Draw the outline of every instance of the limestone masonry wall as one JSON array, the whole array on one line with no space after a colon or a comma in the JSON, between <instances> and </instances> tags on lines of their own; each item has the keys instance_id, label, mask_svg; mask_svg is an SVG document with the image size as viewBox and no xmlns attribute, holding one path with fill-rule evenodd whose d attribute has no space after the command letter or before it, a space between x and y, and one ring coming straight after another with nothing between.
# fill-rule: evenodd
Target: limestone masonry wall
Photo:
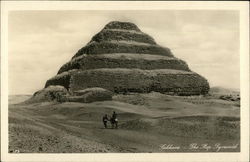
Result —
<instances>
[{"instance_id":1,"label":"limestone masonry wall","mask_svg":"<svg viewBox=\"0 0 250 162\"><path fill-rule=\"evenodd\" d=\"M73 69L80 69L85 70L89 69L110 68L134 68L151 70L152 69L174 69L181 70L190 71L187 64L183 61L178 59L157 59L153 60L141 59L132 59L128 58L124 55L117 58L99 57L92 56L82 57L82 59L76 59L69 62L63 65L60 69L58 73L59 74L66 71Z\"/></svg>"},{"instance_id":2,"label":"limestone masonry wall","mask_svg":"<svg viewBox=\"0 0 250 162\"><path fill-rule=\"evenodd\" d=\"M139 42L152 44L156 44L153 38L143 33L135 32L134 33L130 32L119 31L111 30L102 30L102 31L95 35L92 39L92 41L100 42L103 41L109 41L113 40L120 41L122 40L127 41L134 41Z\"/></svg>"},{"instance_id":3,"label":"limestone masonry wall","mask_svg":"<svg viewBox=\"0 0 250 162\"><path fill-rule=\"evenodd\" d=\"M86 54L96 54L115 53L128 53L145 54L160 55L173 57L173 55L170 50L171 49L166 48L156 45L147 45L131 44L121 43L117 42L117 43L106 41L108 42L102 41L104 42L96 43L98 42L93 42L84 47L77 52L74 57L81 56L79 55Z\"/></svg>"},{"instance_id":4,"label":"limestone masonry wall","mask_svg":"<svg viewBox=\"0 0 250 162\"><path fill-rule=\"evenodd\" d=\"M117 21L113 21L111 22L106 25L105 25L104 29L118 29L131 30L140 31L140 30L135 24L128 22L121 22Z\"/></svg>"},{"instance_id":5,"label":"limestone masonry wall","mask_svg":"<svg viewBox=\"0 0 250 162\"><path fill-rule=\"evenodd\" d=\"M71 88L70 87L70 83L72 75L78 71L74 69L75 70L72 70L65 72L62 73L57 75L54 77L48 80L47 81L45 85L45 88L49 87L51 85L59 85L65 87L67 89Z\"/></svg>"},{"instance_id":6,"label":"limestone masonry wall","mask_svg":"<svg viewBox=\"0 0 250 162\"><path fill-rule=\"evenodd\" d=\"M107 89L116 93L137 92L149 92L151 91L173 93L180 95L192 95L205 94L208 92L209 88L208 82L204 78L197 74L192 72L177 71L161 70L154 70L124 69L98 69L94 70L88 70L77 73L72 76L71 80L70 91L73 91L93 87L101 87Z\"/></svg>"}]
</instances>

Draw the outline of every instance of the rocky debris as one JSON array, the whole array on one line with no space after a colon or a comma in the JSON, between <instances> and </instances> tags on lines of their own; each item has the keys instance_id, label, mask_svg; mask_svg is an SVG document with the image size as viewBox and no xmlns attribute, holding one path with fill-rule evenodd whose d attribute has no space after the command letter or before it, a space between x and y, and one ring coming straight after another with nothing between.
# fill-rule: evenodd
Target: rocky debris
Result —
<instances>
[{"instance_id":1,"label":"rocky debris","mask_svg":"<svg viewBox=\"0 0 250 162\"><path fill-rule=\"evenodd\" d=\"M221 95L219 98L223 100L232 101L240 101L240 97L239 96L227 95Z\"/></svg>"},{"instance_id":2,"label":"rocky debris","mask_svg":"<svg viewBox=\"0 0 250 162\"><path fill-rule=\"evenodd\" d=\"M79 50L68 63L64 64L59 70L57 75L47 81L45 87L49 87L51 85L60 85L66 88L72 96L67 96L69 101L73 101L88 102L94 100L96 93L90 92L79 96L74 93L87 88L99 87L115 93L139 93L158 92L173 95L203 95L208 93L209 89L209 84L205 78L190 70L186 62L175 57L174 56L169 48L163 47L157 44L153 38L140 30L135 24L128 22L122 22L114 21L109 23L98 33L94 36L87 45Z\"/></svg>"},{"instance_id":3,"label":"rocky debris","mask_svg":"<svg viewBox=\"0 0 250 162\"><path fill-rule=\"evenodd\" d=\"M42 101L49 102L53 101L58 102L77 102L88 103L97 101L101 101L112 100L113 93L111 91L101 88L98 87L88 88L81 90L75 91L73 94L68 92L67 89L62 86L50 86L48 87L43 89L36 92L31 98L24 102L27 103L29 103L44 102Z\"/></svg>"},{"instance_id":4,"label":"rocky debris","mask_svg":"<svg viewBox=\"0 0 250 162\"><path fill-rule=\"evenodd\" d=\"M38 91L34 93L32 97L26 101L24 102L26 103L30 103L41 102L45 101L45 102L49 101L47 102L54 101L59 101L59 103L62 99L62 97L68 95L68 92L66 88L62 86L57 85L55 86L48 86L48 87Z\"/></svg>"},{"instance_id":5,"label":"rocky debris","mask_svg":"<svg viewBox=\"0 0 250 162\"><path fill-rule=\"evenodd\" d=\"M77 102L88 103L97 101L101 101L112 100L113 93L110 91L102 88L96 87L92 87L94 88L87 88L83 90L81 90L75 91L73 96L68 96L67 99L68 102Z\"/></svg>"}]
</instances>

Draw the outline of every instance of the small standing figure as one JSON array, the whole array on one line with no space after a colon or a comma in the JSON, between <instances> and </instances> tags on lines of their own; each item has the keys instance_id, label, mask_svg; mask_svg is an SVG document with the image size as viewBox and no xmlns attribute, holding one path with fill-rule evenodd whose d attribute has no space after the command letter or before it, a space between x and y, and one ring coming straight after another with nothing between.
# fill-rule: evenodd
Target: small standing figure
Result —
<instances>
[{"instance_id":1,"label":"small standing figure","mask_svg":"<svg viewBox=\"0 0 250 162\"><path fill-rule=\"evenodd\" d=\"M116 129L118 128L118 121L116 112L114 111L112 115L111 120L112 128L114 128L114 124Z\"/></svg>"},{"instance_id":2,"label":"small standing figure","mask_svg":"<svg viewBox=\"0 0 250 162\"><path fill-rule=\"evenodd\" d=\"M103 123L105 128L107 128L107 123L109 119L108 118L107 114L106 113L103 117Z\"/></svg>"}]
</instances>

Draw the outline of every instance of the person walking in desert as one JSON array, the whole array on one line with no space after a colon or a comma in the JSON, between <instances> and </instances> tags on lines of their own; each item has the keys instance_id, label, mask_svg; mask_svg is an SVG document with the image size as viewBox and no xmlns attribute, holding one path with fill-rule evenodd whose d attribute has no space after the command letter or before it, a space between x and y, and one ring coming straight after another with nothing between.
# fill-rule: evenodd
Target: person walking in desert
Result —
<instances>
[{"instance_id":1,"label":"person walking in desert","mask_svg":"<svg viewBox=\"0 0 250 162\"><path fill-rule=\"evenodd\" d=\"M112 128L114 128L114 125L117 130L118 126L118 121L116 112L114 111L113 113L110 121L111 121Z\"/></svg>"},{"instance_id":2,"label":"person walking in desert","mask_svg":"<svg viewBox=\"0 0 250 162\"><path fill-rule=\"evenodd\" d=\"M103 123L105 128L107 128L107 123L109 120L107 115L106 113L103 117Z\"/></svg>"}]
</instances>

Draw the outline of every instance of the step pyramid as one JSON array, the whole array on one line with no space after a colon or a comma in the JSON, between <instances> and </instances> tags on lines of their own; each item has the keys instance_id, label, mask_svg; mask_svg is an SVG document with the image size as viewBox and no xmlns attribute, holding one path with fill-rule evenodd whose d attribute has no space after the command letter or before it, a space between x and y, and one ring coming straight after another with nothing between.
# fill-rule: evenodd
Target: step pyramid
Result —
<instances>
[{"instance_id":1,"label":"step pyramid","mask_svg":"<svg viewBox=\"0 0 250 162\"><path fill-rule=\"evenodd\" d=\"M91 41L74 55L71 60L62 66L58 71L57 75L47 81L45 87L52 85L60 85L66 88L69 92L73 92L93 87L99 87L118 93L125 93L129 92L146 93L153 91L170 94L185 95L197 95L209 93L209 84L205 78L190 70L186 62L175 57L169 48L163 47L157 44L153 38L140 30L134 23L114 21L109 23L98 33L92 37Z\"/></svg>"}]
</instances>

